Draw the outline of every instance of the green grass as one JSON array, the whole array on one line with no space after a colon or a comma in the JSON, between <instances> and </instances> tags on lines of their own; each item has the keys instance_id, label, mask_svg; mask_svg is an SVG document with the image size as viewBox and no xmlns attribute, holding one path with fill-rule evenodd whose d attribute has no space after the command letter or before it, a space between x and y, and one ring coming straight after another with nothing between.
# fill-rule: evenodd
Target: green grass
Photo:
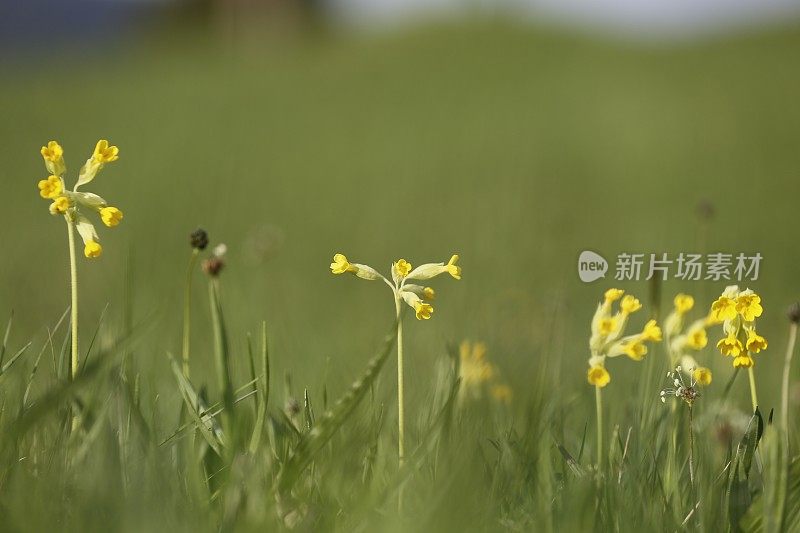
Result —
<instances>
[{"instance_id":1,"label":"green grass","mask_svg":"<svg viewBox=\"0 0 800 533\"><path fill-rule=\"evenodd\" d=\"M795 28L671 48L641 47L489 22L419 29L385 36L286 38L229 47L194 33L155 35L107 50L56 54L8 66L0 92L0 151L4 188L0 301L14 317L6 360L31 340L32 345L0 379L2 414L0 510L10 530L162 530L273 529L297 519L301 530L642 530L676 530L689 509L686 463L667 464L665 452L671 428L685 422L657 400L668 357L656 346L644 362L611 361L612 382L604 391L610 470L599 488L593 475L594 399L585 377L590 316L611 280L583 285L574 271L578 252L592 248L602 253L713 250L763 253L762 277L753 286L765 300L760 329L772 344L756 361L762 412L778 407L782 364L788 329L783 310L800 295L796 239L797 175L795 140L800 137L800 72L792 68L800 48L800 32ZM159 445L181 425L183 398L166 353L180 355L183 282L189 254L188 233L199 225L231 250L220 286L234 389L251 381L247 333L252 333L258 375L261 321L268 323L270 383L257 382L269 419L253 453L198 458L205 432L190 431L168 445ZM438 284L433 320L405 324L409 476L397 475L395 380L391 357L342 426L319 446L305 442L312 410L316 424L364 371L395 319L385 288L331 275L327 266L335 251L384 271L400 256L415 264L461 253L464 280ZM121 159L102 171L91 188L125 212L118 229L100 228L104 257L92 262L80 258L82 347L99 331L81 380L65 385L66 322L47 340L69 302L67 249L62 221L49 216L35 184L45 176L38 148L51 139L60 140L73 174L101 136L121 147ZM726 520L724 468L730 453L709 421L733 369L710 345L697 359L714 369L714 382L695 407L701 525L709 531ZM485 340L489 357L515 392L509 409L485 400L463 408L448 402L454 385L447 347L464 339ZM210 404L223 400L215 370L213 328L204 276L194 276L192 388ZM668 282L663 288L663 315L674 292L691 292L705 308L725 284ZM288 492L275 493L280 474L296 446L315 452ZM236 424L248 445L258 412L255 396L236 403ZM68 437L65 411L74 396L87 408L87 432ZM739 376L725 402L747 423L750 407L746 378ZM699 240L695 206L708 198L717 209L704 246ZM282 412L289 397L302 402L307 389L311 409L302 409L295 429ZM627 282L622 287L640 296L648 311L649 284ZM43 351L26 403L21 401L39 352ZM406 511L398 517L395 503L402 484ZM202 476L227 464L223 474L204 484ZM753 475L746 489L761 492L761 476ZM736 425L733 447L745 432ZM666 471L679 472L665 487Z\"/></svg>"}]
</instances>

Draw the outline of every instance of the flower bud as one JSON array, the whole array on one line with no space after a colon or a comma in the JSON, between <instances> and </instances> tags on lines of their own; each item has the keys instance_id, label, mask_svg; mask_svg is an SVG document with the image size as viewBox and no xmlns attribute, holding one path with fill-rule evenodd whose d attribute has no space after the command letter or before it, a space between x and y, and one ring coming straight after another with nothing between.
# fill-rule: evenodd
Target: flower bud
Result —
<instances>
[{"instance_id":1,"label":"flower bud","mask_svg":"<svg viewBox=\"0 0 800 533\"><path fill-rule=\"evenodd\" d=\"M207 246L209 241L207 232L201 228L198 228L190 234L190 244L192 248L199 250L204 250Z\"/></svg>"}]
</instances>

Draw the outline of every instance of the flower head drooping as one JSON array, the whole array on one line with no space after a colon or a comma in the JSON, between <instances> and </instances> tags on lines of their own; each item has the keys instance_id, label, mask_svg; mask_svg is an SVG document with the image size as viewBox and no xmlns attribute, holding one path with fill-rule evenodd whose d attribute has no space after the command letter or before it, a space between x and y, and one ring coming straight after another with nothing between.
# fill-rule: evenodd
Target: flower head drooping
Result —
<instances>
[{"instance_id":1,"label":"flower head drooping","mask_svg":"<svg viewBox=\"0 0 800 533\"><path fill-rule=\"evenodd\" d=\"M697 366L689 352L696 352L705 348L708 343L706 328L708 320L704 317L693 321L686 327L685 322L687 314L694 308L695 300L691 295L681 293L676 295L673 301L674 310L666 317L664 331L665 331L667 352L670 359L670 364L673 368L679 364L686 368ZM689 365L683 361L692 361Z\"/></svg>"},{"instance_id":2,"label":"flower head drooping","mask_svg":"<svg viewBox=\"0 0 800 533\"><path fill-rule=\"evenodd\" d=\"M66 171L63 156L63 148L55 141L51 141L41 149L46 168L51 175L38 182L40 196L45 199L52 200L49 210L51 214L65 216L68 223L74 226L84 241L84 255L88 258L98 258L103 252L95 228L85 215L83 211L93 211L98 214L102 222L109 227L116 227L124 217L122 211L116 207L109 206L104 199L93 193L78 191L80 186L92 180L100 169L107 163L117 160L119 149L115 146L109 146L108 141L100 140L97 145L93 154L81 170L78 180L71 191L66 189L63 176Z\"/></svg>"},{"instance_id":3,"label":"flower head drooping","mask_svg":"<svg viewBox=\"0 0 800 533\"><path fill-rule=\"evenodd\" d=\"M624 291L617 289L608 289L604 295L604 299L598 306L592 321L591 328L589 369L587 375L587 382L597 387L605 387L610 381L610 375L605 367L605 359L625 355L634 360L641 361L648 352L647 343L660 341L663 333L655 320L648 321L641 332L626 336L623 336L630 315L640 310L642 306L639 300L631 295L624 295ZM619 300L619 310L614 313L613 304Z\"/></svg>"},{"instance_id":4,"label":"flower head drooping","mask_svg":"<svg viewBox=\"0 0 800 533\"><path fill-rule=\"evenodd\" d=\"M768 348L768 341L756 331L756 320L763 312L760 296L750 289L740 291L737 286L728 286L723 293L712 305L709 318L712 323L722 322L722 328L725 336L718 341L716 345L722 355L733 357L733 365L737 368L751 368L754 364L753 354L757 354Z\"/></svg>"}]
</instances>

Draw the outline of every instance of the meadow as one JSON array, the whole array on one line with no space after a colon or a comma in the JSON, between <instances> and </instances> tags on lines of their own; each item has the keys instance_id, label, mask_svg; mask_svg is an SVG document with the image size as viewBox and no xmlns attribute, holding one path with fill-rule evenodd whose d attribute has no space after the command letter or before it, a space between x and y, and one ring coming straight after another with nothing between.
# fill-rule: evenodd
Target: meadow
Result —
<instances>
[{"instance_id":1,"label":"meadow","mask_svg":"<svg viewBox=\"0 0 800 533\"><path fill-rule=\"evenodd\" d=\"M230 44L191 30L154 34L122 44L60 51L0 63L0 151L4 187L0 311L11 317L0 366L0 528L11 531L205 531L228 530L373 531L798 530L798 408L797 369L791 369L787 459L780 427L782 376L791 325L785 310L800 297L796 237L798 196L796 142L800 129L799 29L791 27L674 46L634 44L494 21L476 21L357 36L326 32ZM693 295L692 319L704 317L729 282L578 280L577 255L589 248L611 258L622 252L759 252L764 257L759 279L745 284L762 296L758 329L770 346L754 357L761 418L753 416L748 378L715 348L722 327L708 327L708 345L693 356L714 375L692 406L694 474L689 478L687 408L658 400L672 366L666 342L652 342L641 362L623 356L607 362L613 380L603 388L603 463L597 469L595 389L587 381L591 322L606 290L615 286L639 297L643 308L630 318L629 333L653 317L663 329L676 293ZM118 228L97 224L103 256L77 259L80 299L78 371L70 380L70 268L64 223L48 213L35 185L47 176L39 149L55 138L63 146L69 187L98 139L108 139L120 152L87 187L125 212ZM406 464L398 468L396 314L385 284L330 273L335 252L389 275L391 264L403 257L415 266L460 255L461 280L435 277L435 314L427 321L403 315ZM225 243L225 266L213 280L196 263L191 282L190 379L181 372L185 282L192 250L188 235L201 226L211 239L200 260ZM473 360L488 362L477 378L462 371ZM466 349L484 343L485 357ZM220 378L221 360L231 379Z\"/></svg>"}]
</instances>

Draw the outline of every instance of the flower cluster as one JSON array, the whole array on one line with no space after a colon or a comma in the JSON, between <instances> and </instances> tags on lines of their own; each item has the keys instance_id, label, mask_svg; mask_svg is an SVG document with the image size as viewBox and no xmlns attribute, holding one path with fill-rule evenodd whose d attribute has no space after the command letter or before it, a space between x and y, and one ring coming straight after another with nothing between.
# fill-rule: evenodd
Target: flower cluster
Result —
<instances>
[{"instance_id":1,"label":"flower cluster","mask_svg":"<svg viewBox=\"0 0 800 533\"><path fill-rule=\"evenodd\" d=\"M718 299L712 304L709 318L710 322L717 324L722 323L724 337L718 341L717 347L723 355L733 357L733 367L751 368L754 364L752 356L769 347L766 339L757 333L755 319L761 316L763 309L760 296L750 289L740 291L738 286L733 285L726 288Z\"/></svg>"},{"instance_id":2,"label":"flower cluster","mask_svg":"<svg viewBox=\"0 0 800 533\"><path fill-rule=\"evenodd\" d=\"M416 318L420 320L430 319L434 310L431 302L435 297L435 292L433 288L407 282L412 281L425 281L447 272L456 280L461 280L461 267L456 264L459 259L459 255L453 255L447 263L429 263L413 268L411 264L404 259L399 259L391 265L391 282L370 266L350 262L344 254L336 253L333 258L330 268L333 274L351 273L362 279L371 280L383 280L392 290L397 300L401 300L414 310Z\"/></svg>"},{"instance_id":3,"label":"flower cluster","mask_svg":"<svg viewBox=\"0 0 800 533\"><path fill-rule=\"evenodd\" d=\"M108 163L118 160L119 149L115 146L110 146L107 140L100 140L96 145L93 153L80 170L77 181L72 191L67 190L64 183L64 175L66 171L62 147L55 141L51 141L40 150L47 170L50 174L47 178L39 181L38 186L41 198L52 200L49 210L52 215L64 215L70 224L74 224L84 243L84 255L88 258L95 258L101 255L102 249L95 227L81 212L82 208L97 213L104 224L109 227L117 226L123 218L123 213L118 208L108 205L104 199L95 194L77 190L82 186L92 181L100 170Z\"/></svg>"},{"instance_id":4,"label":"flower cluster","mask_svg":"<svg viewBox=\"0 0 800 533\"><path fill-rule=\"evenodd\" d=\"M605 366L605 359L625 355L639 362L647 353L648 349L646 343L662 341L662 332L655 320L649 320L640 333L623 336L630 315L641 309L642 305L638 299L631 295L625 295L623 290L611 288L605 292L604 301L599 304L591 323L590 353L589 366L587 377L589 383L597 387L605 387L610 381L610 375ZM614 304L619 301L618 310L614 311Z\"/></svg>"},{"instance_id":5,"label":"flower cluster","mask_svg":"<svg viewBox=\"0 0 800 533\"><path fill-rule=\"evenodd\" d=\"M683 370L681 366L677 366L674 371L667 371L666 376L672 383L673 387L666 388L660 392L661 403L665 403L667 397L674 397L682 400L691 406L700 396L697 386L700 381L695 377L698 369L689 368L688 373L690 377L688 381L683 377Z\"/></svg>"},{"instance_id":6,"label":"flower cluster","mask_svg":"<svg viewBox=\"0 0 800 533\"><path fill-rule=\"evenodd\" d=\"M708 340L706 329L710 322L707 317L695 320L685 327L685 315L693 309L695 302L692 296L685 294L677 294L673 301L674 309L667 317L664 323L664 329L670 361L673 367L679 363L685 368L693 368L693 378L703 385L710 385L712 377L711 371L707 368L698 366L694 358L689 352L697 352L706 347Z\"/></svg>"},{"instance_id":7,"label":"flower cluster","mask_svg":"<svg viewBox=\"0 0 800 533\"><path fill-rule=\"evenodd\" d=\"M466 398L478 399L483 396L485 387L489 385L489 392L494 399L502 403L510 403L512 392L510 387L501 381L498 370L486 357L487 349L485 343L481 342L472 343L466 340L459 345L458 372L460 381L459 396L460 401Z\"/></svg>"}]
</instances>

